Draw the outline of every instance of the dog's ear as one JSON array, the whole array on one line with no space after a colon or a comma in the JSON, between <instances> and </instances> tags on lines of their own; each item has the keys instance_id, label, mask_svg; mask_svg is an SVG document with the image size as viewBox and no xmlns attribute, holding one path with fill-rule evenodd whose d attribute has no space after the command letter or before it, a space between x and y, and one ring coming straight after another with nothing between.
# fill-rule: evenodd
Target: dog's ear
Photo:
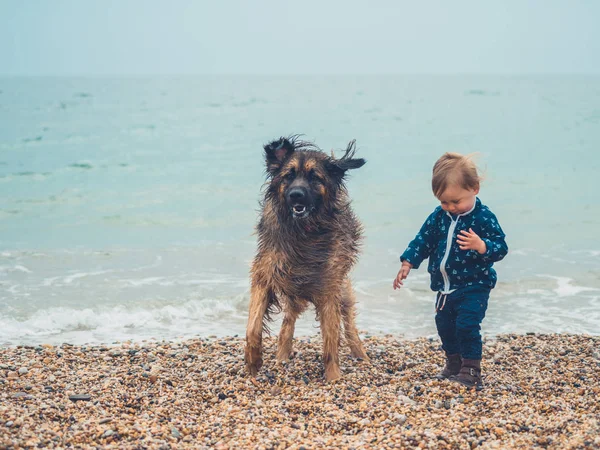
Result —
<instances>
[{"instance_id":1,"label":"dog's ear","mask_svg":"<svg viewBox=\"0 0 600 450\"><path fill-rule=\"evenodd\" d=\"M271 142L265 145L264 147L266 159L267 171L272 174L279 170L283 161L287 159L295 150L294 143L287 138L282 137L279 139Z\"/></svg>"},{"instance_id":2,"label":"dog's ear","mask_svg":"<svg viewBox=\"0 0 600 450\"><path fill-rule=\"evenodd\" d=\"M332 175L342 179L344 176L347 170L361 168L366 162L366 160L362 158L353 158L356 150L356 141L352 140L348 145L344 155L338 159L331 158L326 165L328 170Z\"/></svg>"}]
</instances>

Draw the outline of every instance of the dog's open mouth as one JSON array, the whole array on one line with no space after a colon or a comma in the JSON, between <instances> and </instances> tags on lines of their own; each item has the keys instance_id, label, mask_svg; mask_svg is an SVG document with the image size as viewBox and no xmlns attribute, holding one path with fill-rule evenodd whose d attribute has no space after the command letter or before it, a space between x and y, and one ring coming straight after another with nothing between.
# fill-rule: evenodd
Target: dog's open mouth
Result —
<instances>
[{"instance_id":1,"label":"dog's open mouth","mask_svg":"<svg viewBox=\"0 0 600 450\"><path fill-rule=\"evenodd\" d=\"M297 218L303 218L307 216L309 212L307 207L303 204L297 203L292 206L292 212L294 217Z\"/></svg>"}]
</instances>

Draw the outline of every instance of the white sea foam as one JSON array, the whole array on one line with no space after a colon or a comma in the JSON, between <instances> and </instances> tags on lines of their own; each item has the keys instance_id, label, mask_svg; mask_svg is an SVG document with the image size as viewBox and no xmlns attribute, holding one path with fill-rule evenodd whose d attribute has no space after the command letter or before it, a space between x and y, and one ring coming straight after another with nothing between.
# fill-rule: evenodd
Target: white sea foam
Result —
<instances>
[{"instance_id":1,"label":"white sea foam","mask_svg":"<svg viewBox=\"0 0 600 450\"><path fill-rule=\"evenodd\" d=\"M12 266L0 266L0 274L5 274L17 272L26 273L32 273L32 271L26 267L22 265L16 265Z\"/></svg>"},{"instance_id":2,"label":"white sea foam","mask_svg":"<svg viewBox=\"0 0 600 450\"><path fill-rule=\"evenodd\" d=\"M120 280L123 282L130 285L135 287L140 286L152 285L160 283L166 278L164 277L149 277L145 278L137 279L132 279Z\"/></svg>"},{"instance_id":3,"label":"white sea foam","mask_svg":"<svg viewBox=\"0 0 600 450\"><path fill-rule=\"evenodd\" d=\"M600 255L600 250L596 250L589 249L585 250L578 250L573 252L573 253L578 254L583 254L588 255L594 257L599 257Z\"/></svg>"},{"instance_id":4,"label":"white sea foam","mask_svg":"<svg viewBox=\"0 0 600 450\"><path fill-rule=\"evenodd\" d=\"M80 309L58 307L39 310L27 318L21 320L11 317L0 315L0 344L20 344L59 343L67 340L73 343L108 343L125 336L140 339L152 337L176 336L217 333L222 334L223 327L218 324L224 315L232 321L242 324L244 319L239 305L245 301L244 295L230 300L214 299L190 300L181 304L169 304L151 308L139 308L129 309L123 306L108 308L84 308Z\"/></svg>"},{"instance_id":5,"label":"white sea foam","mask_svg":"<svg viewBox=\"0 0 600 450\"><path fill-rule=\"evenodd\" d=\"M540 275L538 276L556 280L558 286L552 291L560 297L567 297L574 296L583 292L600 291L600 289L582 286L572 285L573 280L569 278L565 277L560 277L548 275Z\"/></svg>"},{"instance_id":6,"label":"white sea foam","mask_svg":"<svg viewBox=\"0 0 600 450\"><path fill-rule=\"evenodd\" d=\"M522 248L518 249L511 249L510 252L511 256L517 255L520 256L526 256L531 254L536 250L529 248Z\"/></svg>"},{"instance_id":7,"label":"white sea foam","mask_svg":"<svg viewBox=\"0 0 600 450\"><path fill-rule=\"evenodd\" d=\"M106 274L114 272L113 270L104 270L100 271L88 272L83 272L77 273L63 277L63 280L65 284L70 284L74 281L78 279L86 277Z\"/></svg>"}]
</instances>

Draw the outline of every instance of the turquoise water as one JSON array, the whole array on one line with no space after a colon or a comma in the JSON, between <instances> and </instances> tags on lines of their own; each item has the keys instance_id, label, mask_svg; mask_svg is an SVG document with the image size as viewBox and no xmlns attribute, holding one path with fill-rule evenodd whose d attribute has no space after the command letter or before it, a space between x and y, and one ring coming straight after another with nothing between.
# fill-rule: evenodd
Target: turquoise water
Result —
<instances>
[{"instance_id":1,"label":"turquoise water","mask_svg":"<svg viewBox=\"0 0 600 450\"><path fill-rule=\"evenodd\" d=\"M244 333L248 294L248 269L256 246L253 234L263 180L262 144L281 135L301 133L327 151L344 148L350 139L357 138L358 154L369 162L350 176L349 187L356 211L366 228L366 241L353 277L359 301L358 327L371 332L401 333L408 337L435 334L432 297L425 268L412 272L405 290L393 292L390 285L398 269L397 258L436 203L429 186L432 163L445 151L479 152L478 162L486 174L480 197L496 214L507 235L510 255L496 266L500 278L483 325L484 333L539 331L600 333L600 204L598 200L600 164L600 77L570 76L508 77L459 76L199 77L171 78L0 78L0 343L89 342ZM309 311L299 323L298 334L316 333L314 315Z\"/></svg>"}]
</instances>

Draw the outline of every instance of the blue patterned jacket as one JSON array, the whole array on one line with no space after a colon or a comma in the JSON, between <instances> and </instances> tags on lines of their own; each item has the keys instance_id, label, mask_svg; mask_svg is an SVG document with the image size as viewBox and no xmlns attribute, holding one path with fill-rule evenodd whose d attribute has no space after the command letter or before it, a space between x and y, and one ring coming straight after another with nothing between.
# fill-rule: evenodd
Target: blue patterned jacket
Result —
<instances>
[{"instance_id":1,"label":"blue patterned jacket","mask_svg":"<svg viewBox=\"0 0 600 450\"><path fill-rule=\"evenodd\" d=\"M473 208L469 211L460 215L453 216L438 206L425 222L417 235L401 256L399 260L410 262L414 268L418 268L422 261L429 257L428 271L431 275L431 290L448 293L458 288L477 284L491 288L495 286L497 279L496 272L492 267L493 263L502 260L508 252L505 236L494 214L477 198ZM456 240L461 230L469 231L470 227L486 244L486 252L481 254L474 250L461 250ZM452 242L447 243L450 237Z\"/></svg>"}]
</instances>

